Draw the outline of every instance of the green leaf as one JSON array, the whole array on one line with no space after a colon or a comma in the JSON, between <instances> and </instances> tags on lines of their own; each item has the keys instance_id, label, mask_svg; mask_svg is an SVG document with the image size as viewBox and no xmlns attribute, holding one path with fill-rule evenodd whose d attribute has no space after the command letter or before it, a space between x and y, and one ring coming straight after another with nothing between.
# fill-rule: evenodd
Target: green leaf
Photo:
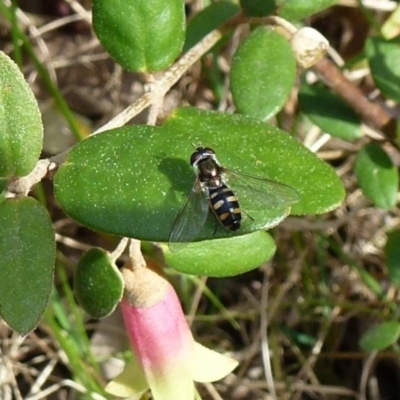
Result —
<instances>
[{"instance_id":1,"label":"green leaf","mask_svg":"<svg viewBox=\"0 0 400 400\"><path fill-rule=\"evenodd\" d=\"M112 1L106 0L93 0L93 25L100 42L116 61L128 70L142 72L149 72L161 70L169 67L180 54L184 42L185 28L184 4L182 0L116 0Z\"/></svg>"},{"instance_id":2,"label":"green leaf","mask_svg":"<svg viewBox=\"0 0 400 400\"><path fill-rule=\"evenodd\" d=\"M337 0L286 0L283 4L279 12L279 16L289 20L300 20L310 16L316 13L324 10L337 3Z\"/></svg>"},{"instance_id":3,"label":"green leaf","mask_svg":"<svg viewBox=\"0 0 400 400\"><path fill-rule=\"evenodd\" d=\"M269 234L263 231L260 231L249 234L226 239L218 239L191 243L178 252L172 252L164 245L164 255L167 264L177 270L184 273L217 277L232 276L240 274L256 268L269 260L273 255L276 249L275 243ZM215 257L216 253L222 256Z\"/></svg>"},{"instance_id":4,"label":"green leaf","mask_svg":"<svg viewBox=\"0 0 400 400\"><path fill-rule=\"evenodd\" d=\"M240 10L238 6L229 1L219 1L211 4L195 15L193 19L190 20L186 32L186 40L184 45L183 52L186 52L201 40L205 36L213 30L220 26L236 14Z\"/></svg>"},{"instance_id":5,"label":"green leaf","mask_svg":"<svg viewBox=\"0 0 400 400\"><path fill-rule=\"evenodd\" d=\"M9 180L10 179L4 178L0 178L0 203L3 199L2 195L4 191L7 187Z\"/></svg>"},{"instance_id":6,"label":"green leaf","mask_svg":"<svg viewBox=\"0 0 400 400\"><path fill-rule=\"evenodd\" d=\"M359 184L365 195L379 207L385 209L390 209L396 204L396 200L399 180L397 168L393 164L391 160L384 150L378 145L374 143L370 143L360 150L357 155L355 167L355 171Z\"/></svg>"},{"instance_id":7,"label":"green leaf","mask_svg":"<svg viewBox=\"0 0 400 400\"><path fill-rule=\"evenodd\" d=\"M281 35L270 28L260 27L253 32L240 46L233 59L230 79L233 99L239 112L262 120L267 120L277 113L284 105L293 87L296 75L296 61L288 41Z\"/></svg>"},{"instance_id":8,"label":"green leaf","mask_svg":"<svg viewBox=\"0 0 400 400\"><path fill-rule=\"evenodd\" d=\"M74 291L78 301L82 307L87 313L96 318L103 318L110 314L115 308L122 298L124 285L122 277L119 271L107 252L99 248L92 248L83 255L79 261L76 269L74 281Z\"/></svg>"},{"instance_id":9,"label":"green leaf","mask_svg":"<svg viewBox=\"0 0 400 400\"><path fill-rule=\"evenodd\" d=\"M48 301L51 292L55 259L55 240L51 221L46 209L32 197L6 199L0 205L0 225L1 229L0 244L0 313L2 317L12 328L22 334L34 329L43 313Z\"/></svg>"},{"instance_id":10,"label":"green leaf","mask_svg":"<svg viewBox=\"0 0 400 400\"><path fill-rule=\"evenodd\" d=\"M162 127L146 126L129 126L95 135L77 144L70 153L66 162L58 171L55 177L55 194L65 212L83 224L93 228L118 235L138 238L143 240L167 242L174 221L194 183L195 174L189 163L189 158L194 149L193 145L210 146L214 148L222 165L244 172L276 180L294 188L300 194L300 201L292 207L292 213L300 215L326 212L336 207L342 202L344 195L343 186L332 168L287 134L279 129L241 115L231 115L188 108L176 110ZM233 233L221 228L215 233L215 220L212 214L198 240L234 236L251 232L239 230ZM256 211L274 218L283 218L281 209L276 215L273 210L265 209ZM252 206L252 198L243 193L244 197L239 198L245 211L247 205Z\"/></svg>"},{"instance_id":11,"label":"green leaf","mask_svg":"<svg viewBox=\"0 0 400 400\"><path fill-rule=\"evenodd\" d=\"M385 96L400 103L400 71L398 67L400 64L400 40L399 38L389 41L381 37L372 37L366 40L366 53L368 58L371 71L375 83Z\"/></svg>"},{"instance_id":12,"label":"green leaf","mask_svg":"<svg viewBox=\"0 0 400 400\"><path fill-rule=\"evenodd\" d=\"M247 17L261 17L269 15L275 12L279 6L283 4L287 0L240 0L240 4L244 12Z\"/></svg>"},{"instance_id":13,"label":"green leaf","mask_svg":"<svg viewBox=\"0 0 400 400\"><path fill-rule=\"evenodd\" d=\"M385 248L385 252L388 270L390 279L393 284L400 287L400 230L396 230L388 233L387 242Z\"/></svg>"},{"instance_id":14,"label":"green leaf","mask_svg":"<svg viewBox=\"0 0 400 400\"><path fill-rule=\"evenodd\" d=\"M360 119L351 107L337 96L323 87L315 85L311 86L307 85L303 85L299 92L299 102L301 110L307 117L325 132L342 139L350 141L358 139L362 136Z\"/></svg>"},{"instance_id":15,"label":"green leaf","mask_svg":"<svg viewBox=\"0 0 400 400\"><path fill-rule=\"evenodd\" d=\"M42 146L43 134L43 130L40 114L37 103L31 90L18 67L7 55L0 51L0 178L23 176L28 174L34 167L39 158Z\"/></svg>"},{"instance_id":16,"label":"green leaf","mask_svg":"<svg viewBox=\"0 0 400 400\"><path fill-rule=\"evenodd\" d=\"M360 341L360 346L363 350L368 352L373 351L383 350L391 345L395 344L398 340L400 335L400 323L396 321L391 321L389 322L385 322L378 325L367 331L362 337Z\"/></svg>"}]
</instances>

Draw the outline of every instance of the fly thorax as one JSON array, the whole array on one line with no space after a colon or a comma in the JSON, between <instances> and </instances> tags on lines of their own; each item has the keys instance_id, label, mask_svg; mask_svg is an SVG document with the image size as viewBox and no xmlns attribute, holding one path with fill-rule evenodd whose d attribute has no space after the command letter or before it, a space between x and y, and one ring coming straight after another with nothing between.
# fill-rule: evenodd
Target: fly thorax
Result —
<instances>
[{"instance_id":1,"label":"fly thorax","mask_svg":"<svg viewBox=\"0 0 400 400\"><path fill-rule=\"evenodd\" d=\"M198 178L201 182L209 184L213 186L216 185L220 186L222 182L221 173L222 175L222 168L212 159L208 158L203 160L197 164Z\"/></svg>"}]
</instances>

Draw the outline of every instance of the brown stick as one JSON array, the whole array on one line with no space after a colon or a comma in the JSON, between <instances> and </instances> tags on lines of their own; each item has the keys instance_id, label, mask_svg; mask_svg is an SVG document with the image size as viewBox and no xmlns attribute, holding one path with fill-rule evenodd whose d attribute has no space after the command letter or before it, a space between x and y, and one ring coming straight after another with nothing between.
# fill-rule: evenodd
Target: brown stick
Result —
<instances>
[{"instance_id":1,"label":"brown stick","mask_svg":"<svg viewBox=\"0 0 400 400\"><path fill-rule=\"evenodd\" d=\"M370 125L382 132L389 141L395 144L396 132L396 118L392 115L380 105L369 100L358 86L346 79L342 72L329 58L325 57L311 67L322 81L351 106L361 117L367 125ZM282 26L291 36L295 33L297 28L289 22L277 16L271 16L259 18L249 18L240 13L226 23L226 26L235 26L241 23L268 24Z\"/></svg>"},{"instance_id":2,"label":"brown stick","mask_svg":"<svg viewBox=\"0 0 400 400\"><path fill-rule=\"evenodd\" d=\"M369 101L360 88L345 78L341 70L335 64L325 57L314 65L313 69L322 81L348 103L363 119L367 123L383 132L389 140L393 140L396 135L396 121L394 117L380 105Z\"/></svg>"}]
</instances>

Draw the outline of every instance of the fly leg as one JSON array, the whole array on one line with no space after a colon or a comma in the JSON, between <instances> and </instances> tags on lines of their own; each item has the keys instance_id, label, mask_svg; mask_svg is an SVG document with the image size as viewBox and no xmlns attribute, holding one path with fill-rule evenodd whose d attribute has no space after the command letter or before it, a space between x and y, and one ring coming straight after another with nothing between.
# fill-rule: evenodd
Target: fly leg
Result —
<instances>
[{"instance_id":1,"label":"fly leg","mask_svg":"<svg viewBox=\"0 0 400 400\"><path fill-rule=\"evenodd\" d=\"M253 221L255 220L253 219L255 218L251 217L251 215L246 212L242 209L241 212L243 213L249 218Z\"/></svg>"}]
</instances>

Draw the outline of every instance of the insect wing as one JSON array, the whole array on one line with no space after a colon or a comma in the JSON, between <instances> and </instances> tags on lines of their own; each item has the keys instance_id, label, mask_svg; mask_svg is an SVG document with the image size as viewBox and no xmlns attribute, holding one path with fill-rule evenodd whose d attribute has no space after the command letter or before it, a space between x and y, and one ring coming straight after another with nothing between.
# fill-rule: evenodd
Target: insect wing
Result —
<instances>
[{"instance_id":1,"label":"insect wing","mask_svg":"<svg viewBox=\"0 0 400 400\"><path fill-rule=\"evenodd\" d=\"M299 201L300 197L296 190L287 185L268 179L224 168L224 178L225 182L233 191L237 197L241 208L243 212L244 222L244 227L253 230L254 228L261 229L271 228L279 223L289 214L291 205Z\"/></svg>"},{"instance_id":2,"label":"insect wing","mask_svg":"<svg viewBox=\"0 0 400 400\"><path fill-rule=\"evenodd\" d=\"M169 239L169 246L171 251L177 251L196 238L200 232L207 218L209 210L209 205L208 192L202 189L199 181L196 180L189 196L176 218L172 227Z\"/></svg>"}]
</instances>

